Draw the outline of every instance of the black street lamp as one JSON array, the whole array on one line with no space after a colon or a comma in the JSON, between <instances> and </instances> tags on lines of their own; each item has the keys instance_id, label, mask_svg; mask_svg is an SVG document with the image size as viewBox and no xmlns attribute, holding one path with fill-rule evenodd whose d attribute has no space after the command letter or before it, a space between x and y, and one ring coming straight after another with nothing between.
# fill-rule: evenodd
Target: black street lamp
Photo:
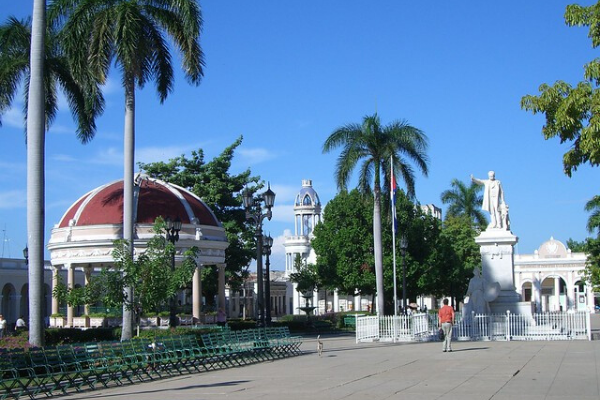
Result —
<instances>
[{"instance_id":1,"label":"black street lamp","mask_svg":"<svg viewBox=\"0 0 600 400\"><path fill-rule=\"evenodd\" d=\"M266 326L271 326L271 320L272 322L271 313L271 307L270 274L270 259L271 251L273 244L273 238L269 235L267 236L263 236L263 246L265 249L266 260L265 263L265 291L266 313L265 317L266 321Z\"/></svg>"},{"instance_id":2,"label":"black street lamp","mask_svg":"<svg viewBox=\"0 0 600 400\"><path fill-rule=\"evenodd\" d=\"M166 233L166 239L173 244L171 271L174 272L175 270L175 244L179 239L179 233L181 229L182 225L181 219L177 216L174 221L167 217L165 222L167 226ZM169 303L170 307L170 311L169 324L170 327L177 327L176 302L177 294L175 293L171 298Z\"/></svg>"},{"instance_id":3,"label":"black street lamp","mask_svg":"<svg viewBox=\"0 0 600 400\"><path fill-rule=\"evenodd\" d=\"M401 235L400 245L402 258L403 280L403 313L406 314L407 309L406 286L406 251L408 247L407 239L405 234Z\"/></svg>"},{"instance_id":4,"label":"black street lamp","mask_svg":"<svg viewBox=\"0 0 600 400\"><path fill-rule=\"evenodd\" d=\"M23 250L23 254L25 261L26 265L28 265L29 252L27 244Z\"/></svg>"},{"instance_id":5,"label":"black street lamp","mask_svg":"<svg viewBox=\"0 0 600 400\"><path fill-rule=\"evenodd\" d=\"M272 209L275 199L275 193L271 190L269 185L268 190L255 198L250 190L246 188L242 193L243 199L243 204L246 211L246 218L255 222L255 235L257 251L257 323L259 327L264 327L264 309L262 257L262 247L263 243L262 223L265 217L269 220L272 218ZM264 210L262 203L264 203Z\"/></svg>"}]
</instances>

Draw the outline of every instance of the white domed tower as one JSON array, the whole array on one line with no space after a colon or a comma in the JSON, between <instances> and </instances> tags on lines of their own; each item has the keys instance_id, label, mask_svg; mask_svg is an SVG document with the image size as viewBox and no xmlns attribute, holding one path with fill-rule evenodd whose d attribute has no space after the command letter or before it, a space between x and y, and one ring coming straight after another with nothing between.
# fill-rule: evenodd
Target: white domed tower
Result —
<instances>
[{"instance_id":1,"label":"white domed tower","mask_svg":"<svg viewBox=\"0 0 600 400\"><path fill-rule=\"evenodd\" d=\"M299 255L303 265L316 262L316 256L310 244L314 227L321 221L321 203L317 193L312 186L312 180L303 180L301 189L296 197L294 205L295 220L294 235L285 238L284 246L286 250L286 275L288 276L295 271L295 261Z\"/></svg>"}]
</instances>

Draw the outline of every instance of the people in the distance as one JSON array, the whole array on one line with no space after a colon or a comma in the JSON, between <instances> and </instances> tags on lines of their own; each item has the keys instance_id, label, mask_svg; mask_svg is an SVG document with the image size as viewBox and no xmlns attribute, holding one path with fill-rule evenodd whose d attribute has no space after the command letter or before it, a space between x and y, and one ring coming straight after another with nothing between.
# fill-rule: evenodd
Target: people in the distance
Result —
<instances>
[{"instance_id":1,"label":"people in the distance","mask_svg":"<svg viewBox=\"0 0 600 400\"><path fill-rule=\"evenodd\" d=\"M23 320L23 316L21 316L17 319L16 324L16 330L22 330L26 328L26 324L24 318Z\"/></svg>"},{"instance_id":2,"label":"people in the distance","mask_svg":"<svg viewBox=\"0 0 600 400\"><path fill-rule=\"evenodd\" d=\"M225 311L224 312L223 308L219 308L217 315L217 324L220 326L225 326L226 324L227 317Z\"/></svg>"},{"instance_id":3,"label":"people in the distance","mask_svg":"<svg viewBox=\"0 0 600 400\"><path fill-rule=\"evenodd\" d=\"M7 321L4 318L2 314L0 314L0 338L3 338L6 332Z\"/></svg>"},{"instance_id":4,"label":"people in the distance","mask_svg":"<svg viewBox=\"0 0 600 400\"><path fill-rule=\"evenodd\" d=\"M452 352L451 341L452 333L452 329L454 322L455 317L453 308L447 304L449 304L448 299L443 299L443 306L439 309L438 314L438 320L439 326L442 330L444 335L443 346L443 352Z\"/></svg>"}]
</instances>

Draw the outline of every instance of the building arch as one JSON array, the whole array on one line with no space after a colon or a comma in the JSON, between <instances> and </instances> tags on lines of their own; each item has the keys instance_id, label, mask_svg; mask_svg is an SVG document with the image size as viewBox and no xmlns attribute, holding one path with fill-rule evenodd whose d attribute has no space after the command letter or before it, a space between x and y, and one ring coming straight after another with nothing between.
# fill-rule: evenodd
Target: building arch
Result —
<instances>
[{"instance_id":1,"label":"building arch","mask_svg":"<svg viewBox=\"0 0 600 400\"><path fill-rule=\"evenodd\" d=\"M550 273L541 279L540 288L541 286L541 306L542 312L547 312L566 311L569 307L569 302L567 296L567 281L561 274L555 273Z\"/></svg>"},{"instance_id":2,"label":"building arch","mask_svg":"<svg viewBox=\"0 0 600 400\"><path fill-rule=\"evenodd\" d=\"M16 289L12 283L6 283L2 289L2 295L1 312L5 320L6 320L10 323L16 321L16 303L15 305Z\"/></svg>"},{"instance_id":3,"label":"building arch","mask_svg":"<svg viewBox=\"0 0 600 400\"><path fill-rule=\"evenodd\" d=\"M16 316L23 316L25 320L28 320L29 316L29 303L28 299L29 295L29 290L28 283L27 283L22 286L20 294L18 315Z\"/></svg>"}]
</instances>

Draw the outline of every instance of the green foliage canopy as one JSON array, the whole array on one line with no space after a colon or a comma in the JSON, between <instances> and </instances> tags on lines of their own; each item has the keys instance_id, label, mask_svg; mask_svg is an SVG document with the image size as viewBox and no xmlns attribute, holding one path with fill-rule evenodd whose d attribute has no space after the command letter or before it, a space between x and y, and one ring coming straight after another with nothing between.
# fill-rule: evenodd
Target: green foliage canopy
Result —
<instances>
[{"instance_id":1,"label":"green foliage canopy","mask_svg":"<svg viewBox=\"0 0 600 400\"><path fill-rule=\"evenodd\" d=\"M238 174L231 174L230 169L235 150L242 143L243 137L239 137L233 144L224 149L222 153L209 162L205 161L204 153L202 149L193 152L189 158L183 155L167 162L158 162L146 164L140 163L139 168L151 176L183 187L191 191L202 199L212 210L225 229L229 244L225 258L227 283L234 289L239 288L244 280L249 275L247 269L251 261L255 256L254 226L246 220L245 213L240 194L243 188L250 183L255 184L252 190L256 191L263 186L258 176L252 176L249 169ZM203 291L207 299L213 299L217 291L217 276L210 268L203 268Z\"/></svg>"},{"instance_id":2,"label":"green foliage canopy","mask_svg":"<svg viewBox=\"0 0 600 400\"><path fill-rule=\"evenodd\" d=\"M521 99L521 108L536 113L545 113L546 121L542 131L545 139L558 137L561 143L568 143L570 147L563 157L563 165L565 174L569 176L582 164L588 163L593 166L600 165L600 97L599 87L600 79L600 59L594 59L584 66L584 80L573 86L563 81L558 81L552 85L542 84L539 88L539 96L527 95ZM600 2L587 7L574 4L567 7L564 18L568 26L580 26L589 27L588 37L592 40L592 48L597 48L600 43Z\"/></svg>"},{"instance_id":3,"label":"green foliage canopy","mask_svg":"<svg viewBox=\"0 0 600 400\"><path fill-rule=\"evenodd\" d=\"M189 249L184 253L182 262L172 269L172 259L175 249L173 244L166 240L166 225L162 218L158 218L154 226L155 235L149 240L145 251L132 260L127 242L123 240L115 240L113 253L114 265L110 268L105 268L97 275L93 275L86 286L82 288L67 288L60 279L53 292L53 296L59 300L73 306L86 304L91 305L100 302L107 307L120 307L124 305L127 309L148 312L157 311L180 290L186 287L191 281L197 265L195 259L198 254L198 250L195 246ZM134 298L127 298L124 293L125 286L133 288Z\"/></svg>"},{"instance_id":4,"label":"green foliage canopy","mask_svg":"<svg viewBox=\"0 0 600 400\"><path fill-rule=\"evenodd\" d=\"M370 209L372 205L372 197L367 200L355 189L349 192L342 191L327 204L323 212L323 221L315 226L313 239L311 243L317 255L317 261L316 268L319 281L326 282L328 287L337 287L342 293L351 294L373 294L375 290L375 276L372 246L372 217Z\"/></svg>"}]
</instances>

